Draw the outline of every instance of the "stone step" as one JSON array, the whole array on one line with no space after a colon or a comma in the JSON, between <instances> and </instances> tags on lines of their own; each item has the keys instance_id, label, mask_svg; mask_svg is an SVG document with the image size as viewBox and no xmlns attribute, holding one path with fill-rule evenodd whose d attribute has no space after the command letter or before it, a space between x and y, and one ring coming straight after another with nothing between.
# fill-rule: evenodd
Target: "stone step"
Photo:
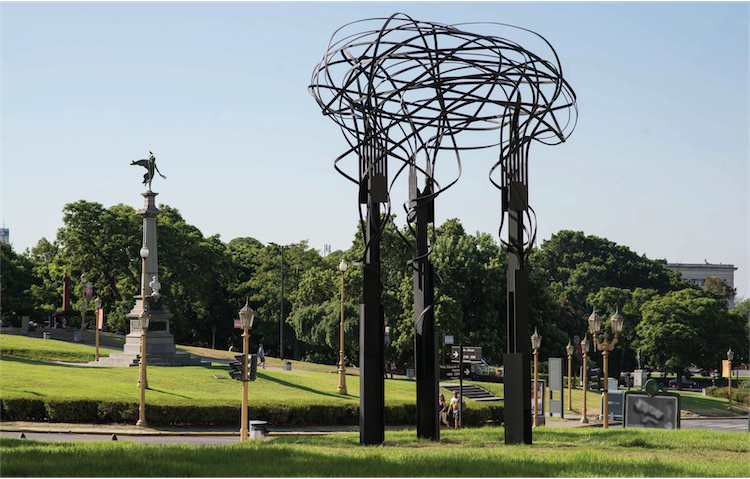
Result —
<instances>
[{"instance_id":1,"label":"stone step","mask_svg":"<svg viewBox=\"0 0 750 479\"><path fill-rule=\"evenodd\" d=\"M172 355L146 355L147 366L158 366L162 367L181 366L199 366L203 364L202 358L185 353L179 353ZM140 355L124 353L114 353L107 357L100 358L98 362L92 362L88 364L109 367L139 367Z\"/></svg>"},{"instance_id":2,"label":"stone step","mask_svg":"<svg viewBox=\"0 0 750 479\"><path fill-rule=\"evenodd\" d=\"M502 401L502 398L496 397L488 391L478 386L468 384L463 386L463 397L477 401ZM460 387L459 383L440 383L440 386L451 391L459 391Z\"/></svg>"}]
</instances>

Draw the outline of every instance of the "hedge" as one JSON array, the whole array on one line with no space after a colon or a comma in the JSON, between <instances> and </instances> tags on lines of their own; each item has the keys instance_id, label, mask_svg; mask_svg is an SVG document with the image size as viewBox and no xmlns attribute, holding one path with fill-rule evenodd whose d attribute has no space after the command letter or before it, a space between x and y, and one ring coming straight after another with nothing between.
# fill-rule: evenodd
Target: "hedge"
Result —
<instances>
[{"instance_id":1,"label":"hedge","mask_svg":"<svg viewBox=\"0 0 750 479\"><path fill-rule=\"evenodd\" d=\"M0 410L3 421L40 421L74 423L120 423L133 424L138 420L139 404L134 402L51 399L5 398L0 400ZM249 417L266 420L272 427L334 425L355 425L359 423L359 406L351 404L312 403L299 401L288 404L249 404ZM230 404L220 405L163 405L146 403L146 421L152 426L224 427L237 425L242 407ZM502 403L472 403L462 414L465 426L480 426L489 423L502 424L504 409ZM416 425L416 403L387 404L385 406L385 423L391 425Z\"/></svg>"},{"instance_id":2,"label":"hedge","mask_svg":"<svg viewBox=\"0 0 750 479\"><path fill-rule=\"evenodd\" d=\"M750 389L744 388L732 388L732 400L739 403L750 405ZM728 399L728 387L720 387L712 386L705 389L707 395L713 397Z\"/></svg>"}]
</instances>

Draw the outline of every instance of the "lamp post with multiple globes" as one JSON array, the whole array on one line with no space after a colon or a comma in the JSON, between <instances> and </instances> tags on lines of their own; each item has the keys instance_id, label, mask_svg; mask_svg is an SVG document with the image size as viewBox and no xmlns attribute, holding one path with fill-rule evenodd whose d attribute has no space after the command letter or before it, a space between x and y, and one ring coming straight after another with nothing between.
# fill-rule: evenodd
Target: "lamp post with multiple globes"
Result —
<instances>
[{"instance_id":1,"label":"lamp post with multiple globes","mask_svg":"<svg viewBox=\"0 0 750 479\"><path fill-rule=\"evenodd\" d=\"M603 428L607 430L608 426L608 359L609 353L613 350L615 345L618 341L619 334L621 333L624 319L619 313L619 309L612 317L610 321L613 334L612 342L608 341L608 333L604 331L603 342L599 342L598 336L601 326L601 317L594 310L588 319L590 331L594 342L595 350L602 351L603 363L604 385L605 385L603 405Z\"/></svg>"}]
</instances>

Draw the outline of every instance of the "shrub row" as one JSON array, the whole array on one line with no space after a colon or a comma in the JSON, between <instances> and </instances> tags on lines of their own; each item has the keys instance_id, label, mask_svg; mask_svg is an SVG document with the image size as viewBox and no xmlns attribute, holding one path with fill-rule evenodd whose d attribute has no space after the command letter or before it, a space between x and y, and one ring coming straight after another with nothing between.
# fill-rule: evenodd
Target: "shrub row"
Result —
<instances>
[{"instance_id":1,"label":"shrub row","mask_svg":"<svg viewBox=\"0 0 750 479\"><path fill-rule=\"evenodd\" d=\"M732 400L743 404L750 405L750 389L742 388L732 388ZM728 399L728 387L720 387L712 386L705 389L707 395L713 397Z\"/></svg>"},{"instance_id":2,"label":"shrub row","mask_svg":"<svg viewBox=\"0 0 750 479\"><path fill-rule=\"evenodd\" d=\"M82 400L14 398L2 398L0 402L0 410L4 421L42 421L72 423L122 423L133 424L138 420L139 404L130 402ZM278 404L249 404L249 417L266 420L271 426L357 425L359 421L359 406L354 404L342 404L298 402L286 405ZM150 426L175 426L216 427L236 426L240 415L240 406L232 405L146 405L146 420ZM503 404L472 403L463 413L464 424L468 426L480 426L491 422L497 424L503 423ZM412 403L385 404L385 423L395 425L412 425L416 423L416 404Z\"/></svg>"}]
</instances>

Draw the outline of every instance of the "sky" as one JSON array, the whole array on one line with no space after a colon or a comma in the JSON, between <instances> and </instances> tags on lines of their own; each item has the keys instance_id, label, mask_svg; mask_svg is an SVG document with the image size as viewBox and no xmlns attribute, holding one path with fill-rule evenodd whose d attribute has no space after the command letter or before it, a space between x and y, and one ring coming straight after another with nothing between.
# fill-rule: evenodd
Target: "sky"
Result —
<instances>
[{"instance_id":1,"label":"sky","mask_svg":"<svg viewBox=\"0 0 750 479\"><path fill-rule=\"evenodd\" d=\"M565 77L578 96L578 124L567 142L554 146L531 144L529 165L530 203L538 217L538 244L564 228L606 238L650 258L673 262L734 264L737 294L750 298L749 228L749 3L583 2L229 2L0 3L1 34L0 81L0 217L18 254L44 238L54 241L65 205L82 199L109 207L121 203L140 209L143 169L129 164L153 151L166 181L157 176L152 185L159 203L174 207L206 236L219 234L223 241L250 236L266 243L290 244L306 239L315 250L350 248L358 220L357 188L334 170L333 161L349 147L337 126L322 113L306 88L332 34L345 23L403 12L418 20L442 23L497 22L525 27L544 36L556 49ZM498 152L485 150L466 156L460 181L436 200L436 223L459 217L468 233L487 232L497 239L501 216L501 194L487 179ZM406 223L400 205L407 195L393 199L398 225Z\"/></svg>"}]
</instances>

